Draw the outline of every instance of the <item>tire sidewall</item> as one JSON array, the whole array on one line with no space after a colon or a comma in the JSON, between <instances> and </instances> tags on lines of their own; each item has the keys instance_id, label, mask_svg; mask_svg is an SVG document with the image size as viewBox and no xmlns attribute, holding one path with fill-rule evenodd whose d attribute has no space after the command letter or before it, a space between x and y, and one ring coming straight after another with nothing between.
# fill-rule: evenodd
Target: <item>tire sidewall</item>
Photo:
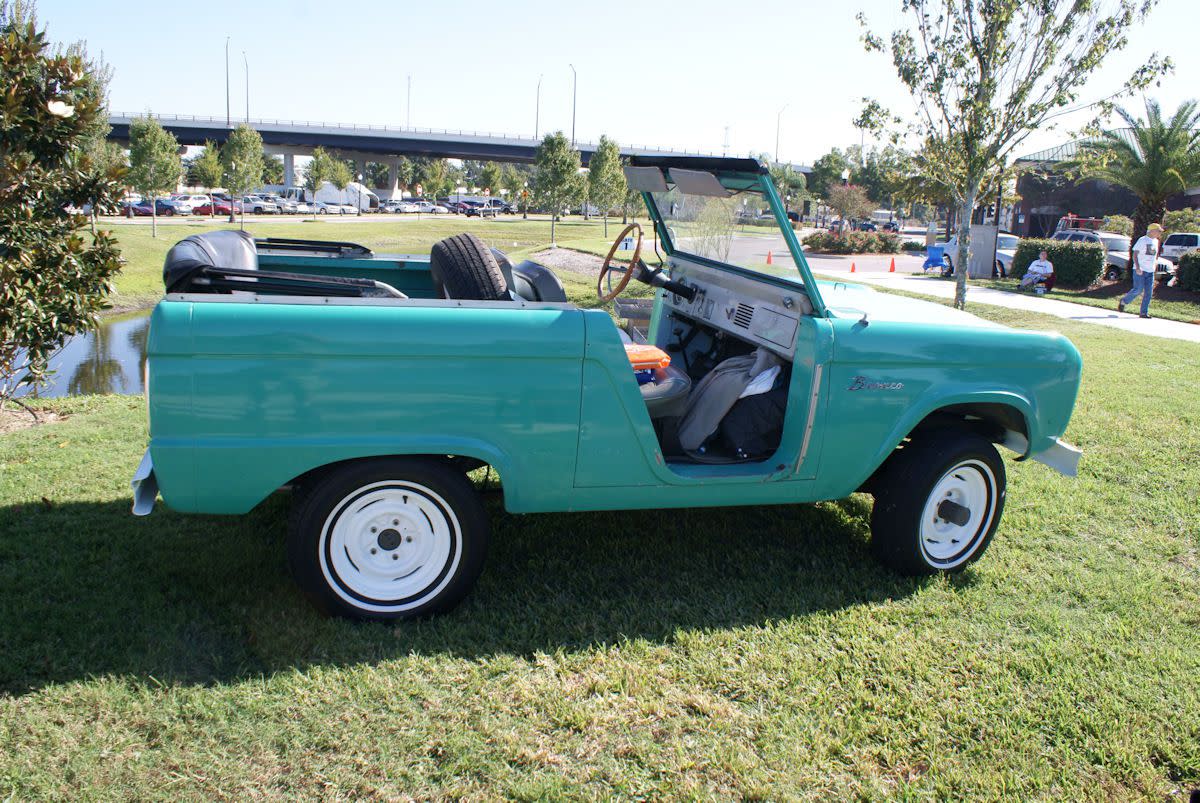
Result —
<instances>
[{"instance_id":1,"label":"tire sidewall","mask_svg":"<svg viewBox=\"0 0 1200 803\"><path fill-rule=\"evenodd\" d=\"M298 585L326 612L347 618L367 620L389 620L421 617L450 610L470 591L479 576L487 551L488 525L485 513L470 481L462 474L435 460L398 458L367 461L334 469L296 501L288 539L288 561ZM349 583L339 578L329 556L330 538L338 518L358 495L389 486L402 487L422 495L443 509L453 526L450 554L439 576L413 596L399 601L370 600L357 593Z\"/></svg>"},{"instance_id":2,"label":"tire sidewall","mask_svg":"<svg viewBox=\"0 0 1200 803\"><path fill-rule=\"evenodd\" d=\"M872 548L881 561L905 574L922 575L959 572L978 560L988 548L1002 518L1006 497L1006 474L1003 461L993 445L983 437L969 432L945 431L923 435L928 440L897 453L898 457L911 449L907 456L897 460L881 478L872 516ZM993 486L989 491L990 501L994 500L990 516L971 537L970 543L952 560L939 560L929 555L922 540L921 525L926 505L937 484L955 467L970 461L978 461L990 469Z\"/></svg>"}]
</instances>

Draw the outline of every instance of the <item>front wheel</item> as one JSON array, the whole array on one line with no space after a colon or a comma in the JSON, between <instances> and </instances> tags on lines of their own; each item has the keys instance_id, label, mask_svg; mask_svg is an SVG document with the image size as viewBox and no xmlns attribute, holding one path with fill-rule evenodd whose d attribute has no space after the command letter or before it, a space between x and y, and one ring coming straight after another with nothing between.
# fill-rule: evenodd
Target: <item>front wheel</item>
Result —
<instances>
[{"instance_id":1,"label":"front wheel","mask_svg":"<svg viewBox=\"0 0 1200 803\"><path fill-rule=\"evenodd\" d=\"M922 575L960 571L980 557L988 547L1002 517L1006 491L1005 465L990 441L971 431L938 429L920 433L891 455L875 485L875 503L871 520L873 553L885 564L904 575Z\"/></svg>"},{"instance_id":2,"label":"front wheel","mask_svg":"<svg viewBox=\"0 0 1200 803\"><path fill-rule=\"evenodd\" d=\"M1122 270L1114 266L1110 266L1106 269L1105 276L1106 280L1112 281L1116 281L1122 278Z\"/></svg>"},{"instance_id":3,"label":"front wheel","mask_svg":"<svg viewBox=\"0 0 1200 803\"><path fill-rule=\"evenodd\" d=\"M488 525L485 512L467 476L440 462L409 458L362 461L334 471L299 499L293 510L288 539L288 560L297 583L324 611L347 618L373 620L411 618L448 611L471 590L482 568L488 541Z\"/></svg>"}]
</instances>

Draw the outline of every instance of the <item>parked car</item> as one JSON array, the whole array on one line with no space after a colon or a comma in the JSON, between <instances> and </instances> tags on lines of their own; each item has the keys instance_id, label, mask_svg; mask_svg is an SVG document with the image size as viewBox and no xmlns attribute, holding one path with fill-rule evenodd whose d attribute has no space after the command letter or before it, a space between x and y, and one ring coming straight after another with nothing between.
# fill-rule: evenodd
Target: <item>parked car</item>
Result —
<instances>
[{"instance_id":1,"label":"parked car","mask_svg":"<svg viewBox=\"0 0 1200 803\"><path fill-rule=\"evenodd\" d=\"M900 229L900 224L896 221L893 220L885 222L882 226L883 232L899 233Z\"/></svg>"},{"instance_id":2,"label":"parked car","mask_svg":"<svg viewBox=\"0 0 1200 803\"><path fill-rule=\"evenodd\" d=\"M416 202L417 211L421 213L434 214L449 214L451 210L446 206L423 200Z\"/></svg>"},{"instance_id":3,"label":"parked car","mask_svg":"<svg viewBox=\"0 0 1200 803\"><path fill-rule=\"evenodd\" d=\"M122 213L131 216L148 216L171 217L177 214L176 206L169 200L160 198L155 201L156 209L153 213L149 199L133 203L126 202L122 203Z\"/></svg>"},{"instance_id":4,"label":"parked car","mask_svg":"<svg viewBox=\"0 0 1200 803\"><path fill-rule=\"evenodd\" d=\"M247 213L258 214L281 214L281 209L279 205L264 196L256 195L246 195L241 199L244 207Z\"/></svg>"},{"instance_id":5,"label":"parked car","mask_svg":"<svg viewBox=\"0 0 1200 803\"><path fill-rule=\"evenodd\" d=\"M1055 232L1052 239L1059 241L1094 243L1101 244L1105 248L1106 264L1104 272L1105 279L1112 281L1118 280L1128 272L1131 241L1129 237L1111 232L1068 229ZM1156 265L1156 277L1160 279L1174 274L1175 268L1172 262L1160 256Z\"/></svg>"},{"instance_id":6,"label":"parked car","mask_svg":"<svg viewBox=\"0 0 1200 803\"><path fill-rule=\"evenodd\" d=\"M498 213L497 208L488 203L479 201L464 201L465 209L464 214L469 217L496 217Z\"/></svg>"},{"instance_id":7,"label":"parked car","mask_svg":"<svg viewBox=\"0 0 1200 803\"><path fill-rule=\"evenodd\" d=\"M993 278L1005 278L1010 274L1012 262L1021 238L1008 233L1002 232L997 235L996 261L992 274ZM944 264L943 276L948 277L954 275L954 261L957 257L958 247L957 234L943 244L944 250L943 260Z\"/></svg>"},{"instance_id":8,"label":"parked car","mask_svg":"<svg viewBox=\"0 0 1200 803\"><path fill-rule=\"evenodd\" d=\"M317 201L312 204L317 214L353 215L357 213L357 208L352 205Z\"/></svg>"},{"instance_id":9,"label":"parked car","mask_svg":"<svg viewBox=\"0 0 1200 803\"><path fill-rule=\"evenodd\" d=\"M875 223L871 221L863 220L865 221L859 221L854 224L857 230L867 232L877 232L877 227Z\"/></svg>"},{"instance_id":10,"label":"parked car","mask_svg":"<svg viewBox=\"0 0 1200 803\"><path fill-rule=\"evenodd\" d=\"M196 208L210 203L210 199L207 195L197 194L180 194L172 196L172 200L176 202L177 211L183 212L178 208L182 204L187 206L190 213L194 213Z\"/></svg>"},{"instance_id":11,"label":"parked car","mask_svg":"<svg viewBox=\"0 0 1200 803\"><path fill-rule=\"evenodd\" d=\"M258 196L265 200L276 205L279 209L279 213L291 215L298 213L298 203L295 199L282 197L277 194L269 193Z\"/></svg>"},{"instance_id":12,"label":"parked car","mask_svg":"<svg viewBox=\"0 0 1200 803\"><path fill-rule=\"evenodd\" d=\"M404 201L400 199L389 199L387 200L381 201L378 212L388 214L389 213L393 214L398 213L401 206L403 205Z\"/></svg>"},{"instance_id":13,"label":"parked car","mask_svg":"<svg viewBox=\"0 0 1200 803\"><path fill-rule=\"evenodd\" d=\"M1161 256L1176 265L1182 255L1200 249L1200 233L1175 232L1168 235L1162 242Z\"/></svg>"},{"instance_id":14,"label":"parked car","mask_svg":"<svg viewBox=\"0 0 1200 803\"><path fill-rule=\"evenodd\" d=\"M168 252L163 271L167 294L150 317L147 356L150 442L134 476L134 513L150 514L158 498L184 514L272 514L257 505L281 487L292 495L286 549L293 576L308 596L329 613L364 619L408 618L448 611L468 593L484 566L489 514L467 472L490 465L504 478L499 504L512 513L783 505L843 498L860 491L874 495L870 549L891 570L918 576L961 571L984 554L1000 526L1006 498L1006 467L998 446L1075 476L1081 452L1063 441L1080 385L1081 355L1058 333L1009 328L933 302L897 297L851 283L817 283L801 251L792 253L796 271L787 277L718 259L694 237L661 238L666 268L600 269L598 300L611 302L633 278L652 287L650 348L627 350L643 338L635 326L622 330L607 309L573 305L552 270L529 261L515 264L468 232L435 243L430 260L377 254L349 243L255 241L242 231L224 230L193 234ZM690 224L662 214L672 170L710 173L696 195L670 190L685 210L710 204L712 184L764 196L780 220L784 213L766 166L753 159L634 156L630 186L658 196L649 209L656 232ZM735 394L675 428L683 409L705 393L720 365L749 359L777 374L770 401ZM648 350L656 369L640 384L635 361ZM658 536L665 513L645 516L647 538ZM628 236L644 237L636 225L617 233L613 249ZM370 276L403 278L405 292ZM248 273L257 278L253 294L241 293ZM1025 557L1042 559L1039 543Z\"/></svg>"},{"instance_id":15,"label":"parked car","mask_svg":"<svg viewBox=\"0 0 1200 803\"><path fill-rule=\"evenodd\" d=\"M215 196L209 203L195 207L193 210L194 215L230 215L230 202L227 198L223 199ZM242 204L235 202L233 205L233 214L242 214Z\"/></svg>"}]
</instances>

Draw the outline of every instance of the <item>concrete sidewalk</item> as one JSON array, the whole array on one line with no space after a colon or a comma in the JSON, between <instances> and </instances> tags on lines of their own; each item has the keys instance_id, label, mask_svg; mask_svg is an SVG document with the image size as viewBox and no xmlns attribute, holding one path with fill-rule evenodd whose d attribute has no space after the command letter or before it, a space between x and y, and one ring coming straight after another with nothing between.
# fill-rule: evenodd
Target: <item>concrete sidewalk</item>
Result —
<instances>
[{"instance_id":1,"label":"concrete sidewalk","mask_svg":"<svg viewBox=\"0 0 1200 803\"><path fill-rule=\"evenodd\" d=\"M1142 319L1135 313L1121 313L1033 294L1007 292L979 287L969 287L967 297L968 309L973 302L1051 315L1060 318L1105 326L1139 334L1200 343L1200 325L1158 318ZM911 274L920 270L923 257L896 255L896 273L888 273L891 256L871 255L851 256L807 255L812 272L833 278L952 300L955 290L954 282ZM856 269L854 273L849 273L852 262Z\"/></svg>"}]
</instances>

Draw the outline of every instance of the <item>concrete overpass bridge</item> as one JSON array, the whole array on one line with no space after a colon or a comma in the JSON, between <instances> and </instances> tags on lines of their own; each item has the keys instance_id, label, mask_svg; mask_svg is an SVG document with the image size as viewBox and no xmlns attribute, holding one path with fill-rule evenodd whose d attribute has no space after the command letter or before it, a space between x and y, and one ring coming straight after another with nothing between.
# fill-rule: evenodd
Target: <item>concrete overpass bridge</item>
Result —
<instances>
[{"instance_id":1,"label":"concrete overpass bridge","mask_svg":"<svg viewBox=\"0 0 1200 803\"><path fill-rule=\"evenodd\" d=\"M308 156L316 146L332 150L357 163L356 172L363 173L367 161L391 165L395 187L395 164L399 156L486 160L508 162L533 162L540 139L490 132L327 123L310 121L257 119L244 121L191 115L154 115L158 121L184 145L203 145L206 140L223 144L233 127L245 121L262 136L266 152L283 156L286 186L294 186L294 160L296 156ZM622 155L712 156L716 154L690 152L639 145L621 147ZM113 113L110 117L110 140L128 141L130 121L143 114ZM597 147L597 143L576 143L586 166ZM807 173L807 166L794 166Z\"/></svg>"}]
</instances>

